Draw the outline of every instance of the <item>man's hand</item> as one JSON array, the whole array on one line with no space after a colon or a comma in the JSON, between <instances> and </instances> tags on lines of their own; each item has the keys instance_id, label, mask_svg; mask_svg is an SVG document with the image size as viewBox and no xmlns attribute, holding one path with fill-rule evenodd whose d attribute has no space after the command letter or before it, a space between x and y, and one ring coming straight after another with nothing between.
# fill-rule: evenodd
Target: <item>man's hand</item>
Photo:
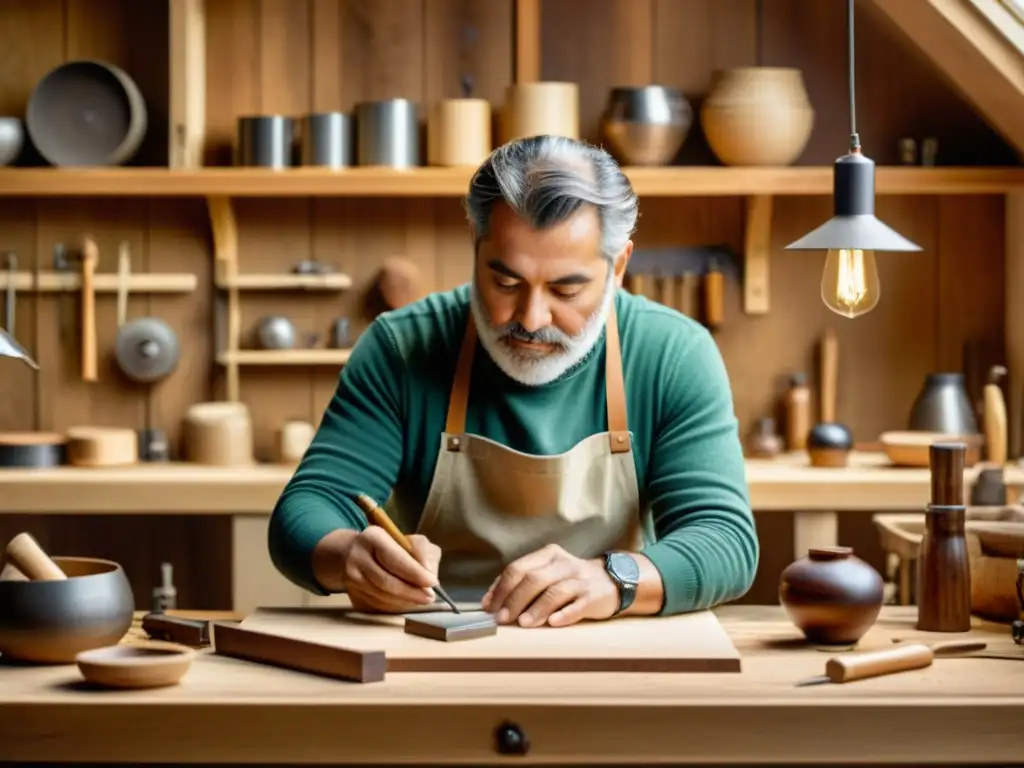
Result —
<instances>
[{"instance_id":1,"label":"man's hand","mask_svg":"<svg viewBox=\"0 0 1024 768\"><path fill-rule=\"evenodd\" d=\"M614 615L619 605L619 590L607 572L602 561L577 558L556 545L549 545L509 564L487 592L482 601L483 609L495 615L499 624L516 623L524 627L535 627L547 624L553 627L567 626L586 619L607 619Z\"/></svg>"},{"instance_id":2,"label":"man's hand","mask_svg":"<svg viewBox=\"0 0 1024 768\"><path fill-rule=\"evenodd\" d=\"M434 602L435 596L432 588L438 584L437 574L441 555L440 549L420 534L408 536L414 555L405 552L380 526L369 526L352 540L344 559L343 576L345 588L356 610L370 612L399 613Z\"/></svg>"}]
</instances>

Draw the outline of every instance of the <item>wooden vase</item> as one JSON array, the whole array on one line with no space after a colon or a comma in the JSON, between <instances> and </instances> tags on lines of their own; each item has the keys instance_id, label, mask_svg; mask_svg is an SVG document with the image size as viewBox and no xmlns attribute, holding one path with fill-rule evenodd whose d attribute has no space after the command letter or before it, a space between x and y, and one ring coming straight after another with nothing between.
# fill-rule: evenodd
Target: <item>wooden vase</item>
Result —
<instances>
[{"instance_id":1,"label":"wooden vase","mask_svg":"<svg viewBox=\"0 0 1024 768\"><path fill-rule=\"evenodd\" d=\"M721 74L701 110L701 121L709 146L724 164L736 166L787 166L795 162L803 152L813 129L814 111L809 101L800 70L792 68L750 67L729 70Z\"/></svg>"},{"instance_id":2,"label":"wooden vase","mask_svg":"<svg viewBox=\"0 0 1024 768\"><path fill-rule=\"evenodd\" d=\"M427 130L428 164L432 166L455 167L477 167L486 160L492 149L492 125L491 104L485 99L469 98L443 100L432 106L429 113Z\"/></svg>"},{"instance_id":3,"label":"wooden vase","mask_svg":"<svg viewBox=\"0 0 1024 768\"><path fill-rule=\"evenodd\" d=\"M508 86L501 122L501 141L505 143L521 138L545 134L563 136L575 139L580 138L579 117L579 89L577 84L562 82L533 82Z\"/></svg>"}]
</instances>

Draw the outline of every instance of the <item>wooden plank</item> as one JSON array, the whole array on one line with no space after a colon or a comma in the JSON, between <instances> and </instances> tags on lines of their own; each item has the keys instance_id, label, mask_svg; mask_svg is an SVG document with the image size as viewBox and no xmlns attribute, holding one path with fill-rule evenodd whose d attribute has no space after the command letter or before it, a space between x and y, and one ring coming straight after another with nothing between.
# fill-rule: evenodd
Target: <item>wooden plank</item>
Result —
<instances>
[{"instance_id":1,"label":"wooden plank","mask_svg":"<svg viewBox=\"0 0 1024 768\"><path fill-rule=\"evenodd\" d=\"M656 633L646 617L627 617L608 622L584 622L555 630L522 628L516 625L501 626L494 635L463 642L440 642L402 631L405 617L362 614L343 608L299 609L259 608L242 622L242 628L354 651L382 651L387 655L387 672L490 673L572 672L671 673L737 673L741 671L740 654L713 613L708 610L658 619Z\"/></svg>"},{"instance_id":2,"label":"wooden plank","mask_svg":"<svg viewBox=\"0 0 1024 768\"><path fill-rule=\"evenodd\" d=\"M170 47L169 167L179 169L194 169L202 166L205 141L206 60L205 0L169 0Z\"/></svg>"},{"instance_id":3,"label":"wooden plank","mask_svg":"<svg viewBox=\"0 0 1024 768\"><path fill-rule=\"evenodd\" d=\"M337 171L309 168L280 171L251 168L207 168L197 172L142 169L55 170L49 169L0 169L0 195L11 197L172 197L191 196L280 197L462 197L467 191L472 169L444 168L419 168L408 170L353 168ZM781 168L738 168L689 166L656 168L623 168L640 197L696 197L832 195L832 166ZM878 167L875 192L881 196L996 195L1024 187L1024 169L1011 167L986 168L954 167Z\"/></svg>"},{"instance_id":4,"label":"wooden plank","mask_svg":"<svg viewBox=\"0 0 1024 768\"><path fill-rule=\"evenodd\" d=\"M111 469L60 468L51 470L0 470L0 513L65 514L103 513L136 515L143 511L186 515L225 514L269 515L294 468L268 464L245 468L223 468L171 463ZM870 514L879 509L919 511L929 500L929 470L888 468L882 454L853 454L849 469L811 469L805 456L787 456L776 461L749 460L745 467L753 508L760 512L783 512L796 509L828 509ZM1024 484L1024 469L1008 465L1005 475L1013 496ZM966 487L970 488L980 469L974 467L965 472Z\"/></svg>"},{"instance_id":5,"label":"wooden plank","mask_svg":"<svg viewBox=\"0 0 1024 768\"><path fill-rule=\"evenodd\" d=\"M384 680L386 665L385 655L382 651L365 650L359 651L256 631L249 628L219 622L214 624L214 636L216 653L262 664L268 664L343 680L362 683L379 682Z\"/></svg>"}]
</instances>

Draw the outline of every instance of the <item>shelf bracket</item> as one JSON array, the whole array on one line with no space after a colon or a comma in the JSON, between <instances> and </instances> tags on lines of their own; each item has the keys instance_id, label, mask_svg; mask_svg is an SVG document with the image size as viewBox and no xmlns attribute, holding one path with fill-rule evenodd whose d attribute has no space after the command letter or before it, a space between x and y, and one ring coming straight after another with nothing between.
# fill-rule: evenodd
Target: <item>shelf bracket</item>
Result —
<instances>
[{"instance_id":1,"label":"shelf bracket","mask_svg":"<svg viewBox=\"0 0 1024 768\"><path fill-rule=\"evenodd\" d=\"M769 309L769 297L771 241L772 195L757 195L746 198L746 219L744 253L744 312L749 315L766 314Z\"/></svg>"},{"instance_id":2,"label":"shelf bracket","mask_svg":"<svg viewBox=\"0 0 1024 768\"><path fill-rule=\"evenodd\" d=\"M238 240L237 225L231 201L229 197L208 197L207 202L213 237L215 281L230 286L226 291L217 291L215 298L216 309L215 332L217 339L215 346L215 358L220 359L225 353L228 361L225 367L227 398L230 403L240 400L239 368L236 354L240 348L241 328L241 315L239 291L237 286L238 266Z\"/></svg>"},{"instance_id":3,"label":"shelf bracket","mask_svg":"<svg viewBox=\"0 0 1024 768\"><path fill-rule=\"evenodd\" d=\"M169 168L180 170L194 170L202 167L206 128L205 109L206 62L205 47L206 43L205 0L168 0L170 25L169 42L169 76L170 80L169 119Z\"/></svg>"}]
</instances>

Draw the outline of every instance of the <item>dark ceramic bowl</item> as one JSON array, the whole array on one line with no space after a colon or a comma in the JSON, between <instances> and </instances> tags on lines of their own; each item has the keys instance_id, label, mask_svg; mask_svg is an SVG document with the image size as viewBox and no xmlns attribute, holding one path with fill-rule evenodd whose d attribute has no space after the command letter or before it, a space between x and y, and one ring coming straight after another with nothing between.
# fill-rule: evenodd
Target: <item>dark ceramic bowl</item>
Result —
<instances>
[{"instance_id":1,"label":"dark ceramic bowl","mask_svg":"<svg viewBox=\"0 0 1024 768\"><path fill-rule=\"evenodd\" d=\"M83 651L116 644L124 637L133 622L134 596L123 569L116 562L88 558L54 557L54 561L69 577L62 581L0 581L0 652L4 659L42 663L74 663L76 654Z\"/></svg>"}]
</instances>

